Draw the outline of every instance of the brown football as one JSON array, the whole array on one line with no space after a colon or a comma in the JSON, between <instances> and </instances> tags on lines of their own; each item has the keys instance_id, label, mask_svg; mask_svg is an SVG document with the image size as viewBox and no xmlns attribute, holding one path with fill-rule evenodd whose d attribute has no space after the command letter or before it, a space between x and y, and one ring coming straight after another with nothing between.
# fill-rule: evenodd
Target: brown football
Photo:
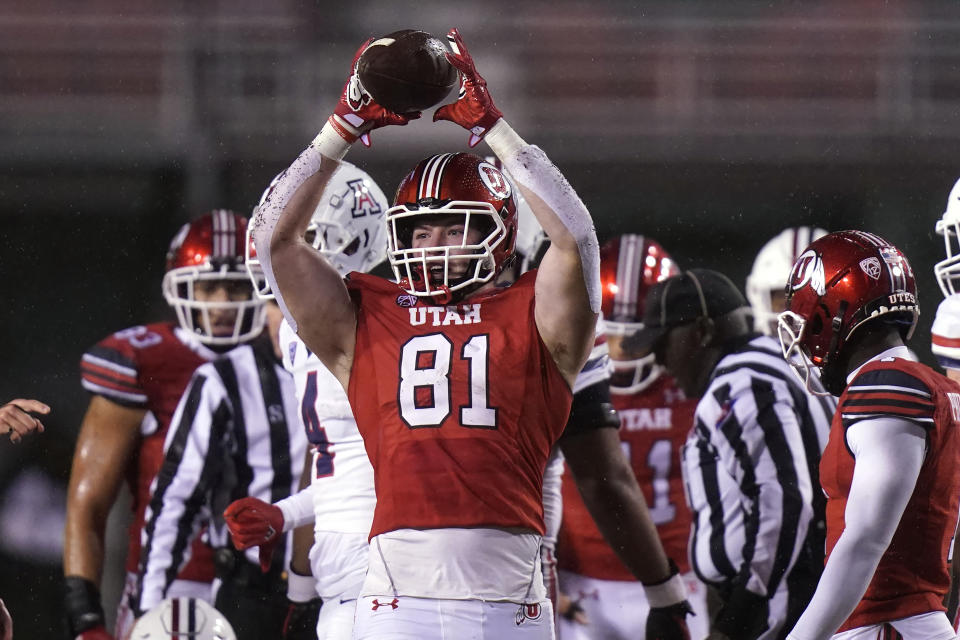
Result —
<instances>
[{"instance_id":1,"label":"brown football","mask_svg":"<svg viewBox=\"0 0 960 640\"><path fill-rule=\"evenodd\" d=\"M394 32L373 41L358 60L358 73L361 84L378 104L396 113L407 113L424 110L440 103L458 83L459 74L446 58L447 49L442 41L426 32L408 29Z\"/></svg>"}]
</instances>

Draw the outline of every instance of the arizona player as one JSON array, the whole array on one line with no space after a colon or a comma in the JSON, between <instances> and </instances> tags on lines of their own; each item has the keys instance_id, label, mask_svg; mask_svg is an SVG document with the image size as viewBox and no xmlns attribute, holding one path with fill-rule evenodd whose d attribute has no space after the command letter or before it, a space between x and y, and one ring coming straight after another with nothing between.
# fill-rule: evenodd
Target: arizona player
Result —
<instances>
[{"instance_id":1,"label":"arizona player","mask_svg":"<svg viewBox=\"0 0 960 640\"><path fill-rule=\"evenodd\" d=\"M906 257L895 247L872 233L844 231L827 235L811 244L796 262L788 282L787 309L780 317L779 330L785 358L801 351L810 361L797 358L792 361L810 381L810 362L820 369L822 382L830 393L841 396L820 466L821 483L827 498L827 562L814 596L788 637L795 640L876 638L892 627L906 640L943 640L956 637L942 603L949 585L948 561L956 528L960 495L960 470L955 463L960 452L960 385L920 364L905 345L915 327L919 313L914 275Z\"/></svg>"},{"instance_id":2,"label":"arizona player","mask_svg":"<svg viewBox=\"0 0 960 640\"><path fill-rule=\"evenodd\" d=\"M784 285L798 256L812 241L826 235L826 231L820 228L805 226L798 226L785 229L765 243L755 258L746 282L746 295L754 316L754 326L757 331L769 336L776 336L778 314L785 309Z\"/></svg>"},{"instance_id":3,"label":"arizona player","mask_svg":"<svg viewBox=\"0 0 960 640\"><path fill-rule=\"evenodd\" d=\"M687 557L687 543L691 522L683 492L683 482L678 455L692 424L697 399L688 399L669 376L654 362L653 354L638 357L623 346L641 326L646 291L657 282L679 272L675 262L654 239L628 233L609 240L601 249L601 280L603 287L603 321L613 374L610 380L611 401L619 416L619 439L645 498L667 556L675 560L686 584L687 598L696 615L687 619L691 639L706 637L709 621L706 609L705 588L692 573ZM605 540L581 498L573 475L568 470L563 477L564 514L558 549L561 589L584 611L587 621L585 625L562 619L560 629L563 639L618 638L640 637L644 633L649 605L646 591Z\"/></svg>"},{"instance_id":4,"label":"arizona player","mask_svg":"<svg viewBox=\"0 0 960 640\"><path fill-rule=\"evenodd\" d=\"M176 313L180 325L164 322L128 328L103 339L84 354L81 365L83 387L93 394L82 424L75 451L68 496L64 554L65 608L72 636L92 640L108 639L98 587L103 567L105 522L123 479L127 481L133 496L134 517L129 530L126 583L117 618L116 637L124 637L133 621L128 602L136 587L135 578L140 552L140 535L151 482L161 465L164 440L173 411L195 368L222 352L259 335L264 323L264 302L255 298L243 265L247 220L227 210L214 210L181 227L170 245L163 285L164 296ZM180 571L168 594L208 599L214 573L211 550L198 540L194 545L190 562Z\"/></svg>"},{"instance_id":5,"label":"arizona player","mask_svg":"<svg viewBox=\"0 0 960 640\"><path fill-rule=\"evenodd\" d=\"M567 418L573 381L591 349L599 302L598 247L589 214L567 182L539 149L526 144L503 120L455 29L449 35L454 54L447 56L464 77L458 102L439 108L434 119L450 119L486 141L520 184L552 242L537 273L529 272L509 287L498 288L495 281L513 252L517 211L510 184L494 166L471 154L442 154L425 159L403 180L387 216L389 256L401 285L355 273L344 283L337 272L301 239L317 196L354 140L378 126L405 123L409 117L387 112L365 94L353 74L336 110L315 141L276 182L259 209L255 238L267 274L291 325L345 387L374 470L377 500L371 532L370 564L358 605L354 633L356 638L505 637L552 638L552 608L545 596L539 561L539 540L544 530L541 500L542 473L546 459Z\"/></svg>"},{"instance_id":6,"label":"arizona player","mask_svg":"<svg viewBox=\"0 0 960 640\"><path fill-rule=\"evenodd\" d=\"M284 321L279 330L285 368L293 374L303 421L313 452L307 463L311 486L295 495L270 505L254 498L239 499L227 509L227 522L236 545L244 548L249 540L267 554L281 533L314 521L314 540L307 564L316 584L297 574L298 558L292 560L290 599L304 601L319 594L323 601L316 627L317 640L347 640L351 637L357 598L367 569L369 548L367 541L376 502L373 472L345 392L335 377ZM331 179L307 229L306 240L344 276L353 271L368 272L386 258L386 229L382 218L387 209L387 198L368 174L345 161ZM272 527L276 534L265 541L264 532ZM307 585L295 591L295 583ZM273 297L272 292L264 291L263 295Z\"/></svg>"}]
</instances>

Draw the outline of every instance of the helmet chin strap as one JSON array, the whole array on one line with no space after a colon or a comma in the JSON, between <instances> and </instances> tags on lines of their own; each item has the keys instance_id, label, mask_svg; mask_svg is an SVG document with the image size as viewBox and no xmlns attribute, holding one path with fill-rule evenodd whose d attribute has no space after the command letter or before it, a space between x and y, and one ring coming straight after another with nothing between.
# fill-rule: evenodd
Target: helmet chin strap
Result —
<instances>
[{"instance_id":1,"label":"helmet chin strap","mask_svg":"<svg viewBox=\"0 0 960 640\"><path fill-rule=\"evenodd\" d=\"M848 306L848 302L844 300L839 303L837 312L831 321L832 337L821 370L821 380L826 388L831 394L839 396L843 391L846 385L846 372L839 369L839 355L837 347L840 339L840 330L842 326L842 320Z\"/></svg>"}]
</instances>

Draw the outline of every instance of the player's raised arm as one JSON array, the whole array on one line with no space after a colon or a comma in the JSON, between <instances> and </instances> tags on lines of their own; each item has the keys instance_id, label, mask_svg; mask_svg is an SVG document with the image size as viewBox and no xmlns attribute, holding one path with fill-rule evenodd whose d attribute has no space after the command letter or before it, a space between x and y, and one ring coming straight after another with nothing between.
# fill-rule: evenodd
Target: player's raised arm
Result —
<instances>
[{"instance_id":1,"label":"player's raised arm","mask_svg":"<svg viewBox=\"0 0 960 640\"><path fill-rule=\"evenodd\" d=\"M319 202L324 189L353 143L360 138L369 145L369 131L387 125L403 125L418 114L398 115L379 106L361 86L357 74L357 62L369 41L358 50L351 67L351 73L337 106L319 134L288 168L276 177L261 199L254 222L254 241L267 278L288 321L305 343L343 383L348 379L355 338L355 310L340 275L303 237L312 215Z\"/></svg>"},{"instance_id":2,"label":"player's raised arm","mask_svg":"<svg viewBox=\"0 0 960 640\"><path fill-rule=\"evenodd\" d=\"M453 53L447 58L461 72L462 84L458 101L437 110L433 120L450 120L472 132L469 143L472 147L484 138L516 182L551 242L539 268L536 283L536 320L541 336L563 374L572 382L592 348L596 318L600 307L599 246L590 214L572 187L539 147L527 144L506 122L496 107L457 30L453 28L447 36Z\"/></svg>"}]
</instances>

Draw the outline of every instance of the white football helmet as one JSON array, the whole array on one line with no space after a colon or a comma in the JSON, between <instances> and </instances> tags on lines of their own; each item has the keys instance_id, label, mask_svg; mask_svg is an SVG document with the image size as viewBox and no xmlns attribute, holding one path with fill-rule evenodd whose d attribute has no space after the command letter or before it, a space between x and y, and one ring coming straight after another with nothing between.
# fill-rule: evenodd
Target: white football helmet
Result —
<instances>
[{"instance_id":1,"label":"white football helmet","mask_svg":"<svg viewBox=\"0 0 960 640\"><path fill-rule=\"evenodd\" d=\"M824 229L806 226L787 228L767 242L758 253L746 281L746 296L753 310L755 329L767 335L776 336L778 312L773 310L772 295L783 293L795 262L798 257L811 242L827 234Z\"/></svg>"},{"instance_id":2,"label":"white football helmet","mask_svg":"<svg viewBox=\"0 0 960 640\"><path fill-rule=\"evenodd\" d=\"M941 219L936 222L935 228L936 232L944 237L946 258L935 265L934 269L937 281L945 297L960 291L960 236L960 180L958 180L953 187L949 195L947 204Z\"/></svg>"},{"instance_id":3,"label":"white football helmet","mask_svg":"<svg viewBox=\"0 0 960 640\"><path fill-rule=\"evenodd\" d=\"M236 640L236 635L230 624L223 615L209 604L195 598L179 597L165 600L138 619L130 635L130 640Z\"/></svg>"},{"instance_id":4,"label":"white football helmet","mask_svg":"<svg viewBox=\"0 0 960 640\"><path fill-rule=\"evenodd\" d=\"M317 207L312 216L306 232L306 240L326 258L343 277L353 271L367 272L385 259L387 251L386 230L383 215L388 208L387 198L375 181L364 171L347 162L341 162L340 167L331 178ZM257 286L257 296L263 299L270 299L274 297L269 285L263 284L262 269L251 237L246 246L248 251L246 263L251 278ZM270 192L269 187L260 201Z\"/></svg>"}]
</instances>

